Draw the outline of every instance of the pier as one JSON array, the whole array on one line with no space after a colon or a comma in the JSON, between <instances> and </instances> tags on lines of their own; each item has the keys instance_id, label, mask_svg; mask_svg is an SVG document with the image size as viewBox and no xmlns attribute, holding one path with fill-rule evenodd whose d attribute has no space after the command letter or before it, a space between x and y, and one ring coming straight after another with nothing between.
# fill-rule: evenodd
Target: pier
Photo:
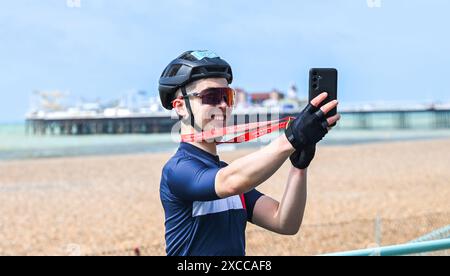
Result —
<instances>
[{"instance_id":1,"label":"pier","mask_svg":"<svg viewBox=\"0 0 450 276\"><path fill-rule=\"evenodd\" d=\"M177 120L172 118L168 113L160 112L160 113L140 115L118 116L88 115L84 116L53 116L49 115L33 116L28 116L26 120L26 125L27 133L35 135L80 135L121 134L139 134L170 133ZM339 111L342 116L341 122L336 127L340 129L436 129L450 128L450 109L443 109L441 110L374 110L366 111L362 110L356 111L348 111L350 110ZM263 121L290 116L297 116L299 112L293 112L277 114L267 114L259 113L254 111L249 113L233 114L233 123L246 123L258 121Z\"/></svg>"},{"instance_id":2,"label":"pier","mask_svg":"<svg viewBox=\"0 0 450 276\"><path fill-rule=\"evenodd\" d=\"M28 134L39 135L88 135L111 134L139 134L162 133L170 133L171 130L176 120L171 119L170 116L148 116L126 117L113 117L91 116L84 117L64 118L28 118L26 121L26 129Z\"/></svg>"}]
</instances>

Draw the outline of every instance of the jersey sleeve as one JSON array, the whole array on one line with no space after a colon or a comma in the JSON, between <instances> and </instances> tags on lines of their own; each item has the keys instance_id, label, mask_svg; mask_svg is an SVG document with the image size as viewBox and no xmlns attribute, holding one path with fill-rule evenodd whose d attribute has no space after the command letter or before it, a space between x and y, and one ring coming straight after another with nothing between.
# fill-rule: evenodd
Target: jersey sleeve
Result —
<instances>
[{"instance_id":1,"label":"jersey sleeve","mask_svg":"<svg viewBox=\"0 0 450 276\"><path fill-rule=\"evenodd\" d=\"M253 211L256 203L259 198L264 195L265 194L263 194L255 189L253 189L248 192L244 194L245 201L247 212L247 220L250 222L252 222L253 215Z\"/></svg>"},{"instance_id":2,"label":"jersey sleeve","mask_svg":"<svg viewBox=\"0 0 450 276\"><path fill-rule=\"evenodd\" d=\"M170 170L170 180L168 183L170 189L174 195L183 200L194 201L210 201L219 199L215 190L215 179L218 172L221 168L216 167L210 168L200 161L191 158L187 158L178 161L176 165Z\"/></svg>"}]
</instances>

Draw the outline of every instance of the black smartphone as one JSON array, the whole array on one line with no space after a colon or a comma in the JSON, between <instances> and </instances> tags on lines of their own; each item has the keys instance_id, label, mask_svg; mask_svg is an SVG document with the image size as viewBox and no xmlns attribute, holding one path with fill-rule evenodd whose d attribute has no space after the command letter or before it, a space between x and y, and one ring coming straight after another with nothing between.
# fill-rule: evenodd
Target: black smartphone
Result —
<instances>
[{"instance_id":1,"label":"black smartphone","mask_svg":"<svg viewBox=\"0 0 450 276\"><path fill-rule=\"evenodd\" d=\"M323 101L319 107L329 102L337 99L337 93L338 73L337 69L333 68L311 68L309 74L309 101L310 101L317 96L323 92L328 92L328 97ZM330 117L337 114L337 107L327 113L326 117ZM335 126L336 124L330 125Z\"/></svg>"}]
</instances>

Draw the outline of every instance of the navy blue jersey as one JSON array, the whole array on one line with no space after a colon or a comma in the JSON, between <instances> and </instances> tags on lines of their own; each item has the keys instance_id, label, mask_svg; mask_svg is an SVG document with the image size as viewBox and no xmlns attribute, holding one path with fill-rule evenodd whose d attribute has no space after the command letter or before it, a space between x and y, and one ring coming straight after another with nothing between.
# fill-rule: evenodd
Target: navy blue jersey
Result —
<instances>
[{"instance_id":1,"label":"navy blue jersey","mask_svg":"<svg viewBox=\"0 0 450 276\"><path fill-rule=\"evenodd\" d=\"M160 197L165 213L165 227L166 251L167 255L187 256L191 255L198 256L206 255L211 256L245 256L245 235L246 223L252 220L253 209L257 200L263 195L254 189L247 193L220 199L215 192L215 177L219 170L228 165L215 156L191 144L182 142L177 152L164 166L160 186Z\"/></svg>"}]
</instances>

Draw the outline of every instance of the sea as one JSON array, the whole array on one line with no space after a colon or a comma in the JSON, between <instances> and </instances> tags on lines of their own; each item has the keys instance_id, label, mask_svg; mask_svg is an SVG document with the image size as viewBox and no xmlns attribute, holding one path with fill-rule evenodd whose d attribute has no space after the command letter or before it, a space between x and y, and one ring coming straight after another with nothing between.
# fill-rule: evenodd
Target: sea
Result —
<instances>
[{"instance_id":1,"label":"sea","mask_svg":"<svg viewBox=\"0 0 450 276\"><path fill-rule=\"evenodd\" d=\"M164 152L173 152L178 148L179 138L177 134L103 135L69 136L49 135L44 136L34 135L27 133L24 121L18 123L0 124L0 161L9 160L83 156L131 154L140 154ZM433 128L430 119L432 115L425 113L415 114L413 127L405 129L398 129L389 125L392 120L388 117L382 117L376 118L376 127L372 129L358 129L352 127L359 118L349 115L343 115L338 127L334 129L319 143L324 146L337 145L351 145L365 143L378 143L382 142L416 140L450 138L450 128ZM282 133L273 133L255 141L241 144L227 144L218 146L218 151L230 151L243 148L258 148L267 144Z\"/></svg>"}]
</instances>

